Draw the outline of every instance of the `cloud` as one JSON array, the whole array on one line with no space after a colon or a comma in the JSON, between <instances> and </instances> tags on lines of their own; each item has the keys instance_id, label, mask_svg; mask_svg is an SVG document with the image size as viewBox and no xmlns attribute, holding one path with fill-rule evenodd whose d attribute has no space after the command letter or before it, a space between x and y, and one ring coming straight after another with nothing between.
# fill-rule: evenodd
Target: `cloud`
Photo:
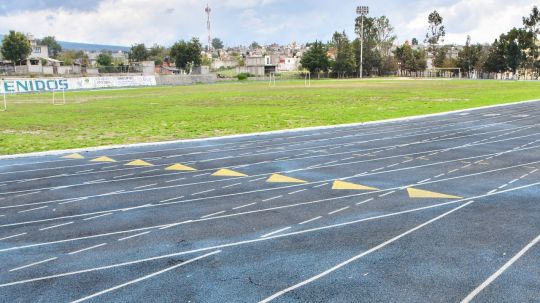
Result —
<instances>
[{"instance_id":1,"label":"cloud","mask_svg":"<svg viewBox=\"0 0 540 303\"><path fill-rule=\"evenodd\" d=\"M324 0L206 0L18 0L12 4L0 4L0 32L6 33L10 29L32 33L37 36L55 35L60 40L125 45L142 42L149 44L157 43L169 45L180 39L188 39L194 36L206 41L206 18L204 9L208 1L212 9L212 35L222 39L226 45L250 44L253 40L262 43L278 42L283 44L295 41L302 43L317 40L328 41L334 31L346 30L350 36L354 35L355 8L358 4L357 0L328 1ZM521 16L527 15L532 7L531 0L413 0L409 1L395 0L362 0L371 8L371 16L387 15L395 28L400 41L409 40L414 37L423 40L427 27L427 15L436 8L444 16L447 30L446 42L463 43L468 33L477 42L491 42L502 33L514 26L521 26Z\"/></svg>"},{"instance_id":2,"label":"cloud","mask_svg":"<svg viewBox=\"0 0 540 303\"><path fill-rule=\"evenodd\" d=\"M496 0L460 0L450 4L436 6L422 12L417 13L411 20L404 25L409 33L418 33L416 36L422 40L427 30L427 16L432 10L437 9L444 19L447 34L445 38L445 43L464 43L467 35L471 35L474 41L483 42L491 42L498 37L501 33L506 32L513 27L518 27L522 25L522 16L527 15L530 11L532 7L530 1L519 0L515 0L511 2Z\"/></svg>"}]
</instances>

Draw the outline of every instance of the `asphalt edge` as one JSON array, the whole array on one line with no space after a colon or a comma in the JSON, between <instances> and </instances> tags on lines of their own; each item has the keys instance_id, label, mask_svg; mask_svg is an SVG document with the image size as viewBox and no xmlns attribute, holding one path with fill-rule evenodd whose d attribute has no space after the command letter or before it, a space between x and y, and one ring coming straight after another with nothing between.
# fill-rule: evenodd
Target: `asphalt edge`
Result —
<instances>
[{"instance_id":1,"label":"asphalt edge","mask_svg":"<svg viewBox=\"0 0 540 303\"><path fill-rule=\"evenodd\" d=\"M173 144L230 139L249 137L255 137L269 135L290 133L308 131L322 130L379 124L416 120L420 119L474 111L493 108L503 107L521 104L540 102L540 99L529 100L507 103L479 107L445 112L431 114L412 116L365 122L324 126L319 126L300 128L280 130L252 133L232 135L216 137L189 139L184 139L168 141L141 143L117 145L111 145L73 149L57 150L29 153L6 155L0 156L0 160L46 156L52 156L73 153L93 152L97 151L154 146L159 146Z\"/></svg>"}]
</instances>

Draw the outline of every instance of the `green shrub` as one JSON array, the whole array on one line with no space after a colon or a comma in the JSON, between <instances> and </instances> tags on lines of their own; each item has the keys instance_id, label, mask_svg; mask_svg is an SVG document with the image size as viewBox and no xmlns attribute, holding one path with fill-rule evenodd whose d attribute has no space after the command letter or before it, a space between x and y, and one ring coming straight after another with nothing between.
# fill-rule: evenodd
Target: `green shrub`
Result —
<instances>
[{"instance_id":1,"label":"green shrub","mask_svg":"<svg viewBox=\"0 0 540 303\"><path fill-rule=\"evenodd\" d=\"M238 80L243 81L248 79L249 75L248 73L241 73L237 75Z\"/></svg>"}]
</instances>

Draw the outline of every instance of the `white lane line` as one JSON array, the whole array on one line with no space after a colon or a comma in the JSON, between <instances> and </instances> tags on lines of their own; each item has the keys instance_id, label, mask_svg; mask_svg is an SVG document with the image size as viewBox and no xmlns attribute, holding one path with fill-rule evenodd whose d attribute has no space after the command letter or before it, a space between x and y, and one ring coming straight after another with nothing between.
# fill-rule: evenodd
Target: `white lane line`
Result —
<instances>
[{"instance_id":1,"label":"white lane line","mask_svg":"<svg viewBox=\"0 0 540 303\"><path fill-rule=\"evenodd\" d=\"M164 200L163 200L157 203L164 203L174 201L179 200L185 197L183 196L179 196L181 197L176 197Z\"/></svg>"},{"instance_id":2,"label":"white lane line","mask_svg":"<svg viewBox=\"0 0 540 303\"><path fill-rule=\"evenodd\" d=\"M249 183L261 180L268 178L266 177L267 176L263 177L251 180L248 181Z\"/></svg>"},{"instance_id":3,"label":"white lane line","mask_svg":"<svg viewBox=\"0 0 540 303\"><path fill-rule=\"evenodd\" d=\"M385 168L391 168L399 165L402 163L394 163L396 164L389 165Z\"/></svg>"},{"instance_id":4,"label":"white lane line","mask_svg":"<svg viewBox=\"0 0 540 303\"><path fill-rule=\"evenodd\" d=\"M350 206L346 206L348 207L344 207L333 211L328 213L328 215L332 215L345 210L350 208Z\"/></svg>"},{"instance_id":5,"label":"white lane line","mask_svg":"<svg viewBox=\"0 0 540 303\"><path fill-rule=\"evenodd\" d=\"M152 172L160 171L162 169L154 169L152 170L144 171L145 174Z\"/></svg>"},{"instance_id":6,"label":"white lane line","mask_svg":"<svg viewBox=\"0 0 540 303\"><path fill-rule=\"evenodd\" d=\"M409 167L398 170L394 171L399 171L416 168L435 165L441 164L450 163L461 160L475 158L479 158L479 156L475 157L470 157L462 159L459 159L428 164L429 165L422 165L414 167ZM354 164L369 161L375 161L373 160L364 160L362 161L339 164L330 166L326 166L329 167ZM503 141L514 140L518 138L533 136L538 134L530 134L532 135L528 135L520 137L498 141L490 142L492 143L501 142ZM165 188L177 187L175 186L171 186L167 187L163 187L152 189L150 190L167 189ZM401 155L399 156L394 156L385 158L377 159L374 160L380 160L390 158L394 158L403 156L405 155ZM303 171L307 169L296 169L298 170L293 170L288 172L297 171ZM193 183L191 184L187 184L181 186L193 185L198 183ZM529 148L526 150L530 149L534 149L539 147L538 146L536 147ZM70 185L73 186L79 186L82 184L76 184L74 185ZM1 194L7 194L5 193L0 193ZM417 154L421 154L419 153L414 153ZM208 181L211 182L215 182L213 181Z\"/></svg>"},{"instance_id":7,"label":"white lane line","mask_svg":"<svg viewBox=\"0 0 540 303\"><path fill-rule=\"evenodd\" d=\"M38 191L34 192L28 193L16 195L15 197L20 197L24 196L33 195L41 192L42 191Z\"/></svg>"},{"instance_id":8,"label":"white lane line","mask_svg":"<svg viewBox=\"0 0 540 303\"><path fill-rule=\"evenodd\" d=\"M281 198L284 196L280 195L278 196L277 196L270 198L262 200L262 202L265 202Z\"/></svg>"},{"instance_id":9,"label":"white lane line","mask_svg":"<svg viewBox=\"0 0 540 303\"><path fill-rule=\"evenodd\" d=\"M494 281L510 267L524 255L529 250L539 242L540 242L540 235L529 243L498 270L494 273L485 281L475 289L465 298L460 303L468 303L472 301L480 292L488 286Z\"/></svg>"},{"instance_id":10,"label":"white lane line","mask_svg":"<svg viewBox=\"0 0 540 303\"><path fill-rule=\"evenodd\" d=\"M216 190L214 189L208 189L210 190L200 191L202 192L193 193L192 196L198 195L211 192Z\"/></svg>"},{"instance_id":11,"label":"white lane line","mask_svg":"<svg viewBox=\"0 0 540 303\"><path fill-rule=\"evenodd\" d=\"M271 232L261 236L260 238L266 238L273 235L277 234L290 229L292 227L288 226L290 227L287 227Z\"/></svg>"},{"instance_id":12,"label":"white lane line","mask_svg":"<svg viewBox=\"0 0 540 303\"><path fill-rule=\"evenodd\" d=\"M529 173L529 174L533 174L537 172L538 171L540 170L538 169L534 169L534 170Z\"/></svg>"},{"instance_id":13,"label":"white lane line","mask_svg":"<svg viewBox=\"0 0 540 303\"><path fill-rule=\"evenodd\" d=\"M505 184L504 184L498 187L498 189L503 189L510 185L509 183Z\"/></svg>"},{"instance_id":14,"label":"white lane line","mask_svg":"<svg viewBox=\"0 0 540 303\"><path fill-rule=\"evenodd\" d=\"M173 180L165 181L165 183L170 183L179 181L184 180L187 178L185 177L182 178L174 179Z\"/></svg>"},{"instance_id":15,"label":"white lane line","mask_svg":"<svg viewBox=\"0 0 540 303\"><path fill-rule=\"evenodd\" d=\"M84 198L77 198L67 201L59 203L57 204L60 205L61 205L73 203L81 201L88 199L87 197L82 197Z\"/></svg>"},{"instance_id":16,"label":"white lane line","mask_svg":"<svg viewBox=\"0 0 540 303\"><path fill-rule=\"evenodd\" d=\"M73 221L70 222L59 224L52 226L39 229L39 231L42 231L52 229L59 227L60 227L73 224L75 222Z\"/></svg>"},{"instance_id":17,"label":"white lane line","mask_svg":"<svg viewBox=\"0 0 540 303\"><path fill-rule=\"evenodd\" d=\"M26 265L9 270L9 272L17 271L23 269L33 266L41 264L52 261L57 259L57 257L53 257L53 258L48 259L36 262Z\"/></svg>"},{"instance_id":18,"label":"white lane line","mask_svg":"<svg viewBox=\"0 0 540 303\"><path fill-rule=\"evenodd\" d=\"M240 185L243 183L234 183L236 184L226 185L227 186L222 186L222 189L228 188Z\"/></svg>"},{"instance_id":19,"label":"white lane line","mask_svg":"<svg viewBox=\"0 0 540 303\"><path fill-rule=\"evenodd\" d=\"M314 188L319 188L327 185L330 183L325 183L311 187Z\"/></svg>"},{"instance_id":20,"label":"white lane line","mask_svg":"<svg viewBox=\"0 0 540 303\"><path fill-rule=\"evenodd\" d=\"M498 189L495 189L489 192L488 193L488 194L492 194L498 191L496 190Z\"/></svg>"},{"instance_id":21,"label":"white lane line","mask_svg":"<svg viewBox=\"0 0 540 303\"><path fill-rule=\"evenodd\" d=\"M70 302L73 303L79 303L99 296L133 284L149 279L177 268L191 263L210 256L221 252L221 250L218 250L186 261L167 268L153 273L139 278L107 289L90 295L77 300Z\"/></svg>"},{"instance_id":22,"label":"white lane line","mask_svg":"<svg viewBox=\"0 0 540 303\"><path fill-rule=\"evenodd\" d=\"M314 221L318 220L322 218L322 216L318 216L318 217L313 218L302 222L298 224L301 225L302 225L313 222Z\"/></svg>"},{"instance_id":23,"label":"white lane line","mask_svg":"<svg viewBox=\"0 0 540 303\"><path fill-rule=\"evenodd\" d=\"M308 229L275 236L262 239L255 239L236 242L174 253L120 263L98 267L85 269L29 279L16 281L0 284L0 288L46 280L109 269L114 268L151 261L174 257L189 254L244 245L299 235L325 230L386 218L447 206L465 202L474 199L478 199L517 191L533 187L540 186L540 182L530 184L509 189L493 194L484 194L464 199L436 204L392 213L365 218L357 220ZM23 249L76 241L107 236L156 228L164 229L171 226L195 222L192 220L166 225L142 228L126 231L121 231L98 235L76 238L60 240L52 242L38 243L30 245L0 249L0 252L18 250ZM250 213L258 213L258 211L247 212Z\"/></svg>"},{"instance_id":24,"label":"white lane line","mask_svg":"<svg viewBox=\"0 0 540 303\"><path fill-rule=\"evenodd\" d=\"M385 167L381 167L376 169L371 170L371 172L375 172L383 170Z\"/></svg>"},{"instance_id":25,"label":"white lane line","mask_svg":"<svg viewBox=\"0 0 540 303\"><path fill-rule=\"evenodd\" d=\"M193 178L200 177L207 175L210 175L210 173L202 173L204 174L200 174L192 176Z\"/></svg>"},{"instance_id":26,"label":"white lane line","mask_svg":"<svg viewBox=\"0 0 540 303\"><path fill-rule=\"evenodd\" d=\"M82 184L86 185L102 182L107 180L105 179L97 179L99 180L89 181ZM57 188L62 188L60 187L59 187ZM69 187L68 185L67 187Z\"/></svg>"},{"instance_id":27,"label":"white lane line","mask_svg":"<svg viewBox=\"0 0 540 303\"><path fill-rule=\"evenodd\" d=\"M116 179L126 177L135 175L135 173L129 173L131 174L126 174L118 176L113 177L113 179Z\"/></svg>"},{"instance_id":28,"label":"white lane line","mask_svg":"<svg viewBox=\"0 0 540 303\"><path fill-rule=\"evenodd\" d=\"M435 178L439 178L444 176L445 174L446 173L441 173L443 174L440 174L434 177Z\"/></svg>"},{"instance_id":29,"label":"white lane line","mask_svg":"<svg viewBox=\"0 0 540 303\"><path fill-rule=\"evenodd\" d=\"M379 195L379 197L384 197L392 194L396 192L397 191L392 191Z\"/></svg>"},{"instance_id":30,"label":"white lane line","mask_svg":"<svg viewBox=\"0 0 540 303\"><path fill-rule=\"evenodd\" d=\"M294 191L287 194L291 195L306 191L308 189L302 189L300 190Z\"/></svg>"},{"instance_id":31,"label":"white lane line","mask_svg":"<svg viewBox=\"0 0 540 303\"><path fill-rule=\"evenodd\" d=\"M423 180L418 183L424 183L432 180L432 178L428 178L428 179Z\"/></svg>"},{"instance_id":32,"label":"white lane line","mask_svg":"<svg viewBox=\"0 0 540 303\"><path fill-rule=\"evenodd\" d=\"M188 221L184 221L179 223L170 224L159 228L159 230L163 230L167 229L181 225L193 222L193 220L186 220Z\"/></svg>"},{"instance_id":33,"label":"white lane line","mask_svg":"<svg viewBox=\"0 0 540 303\"><path fill-rule=\"evenodd\" d=\"M361 205L369 202L374 200L374 198L370 198L368 199L358 203L355 204L357 205Z\"/></svg>"},{"instance_id":34,"label":"white lane line","mask_svg":"<svg viewBox=\"0 0 540 303\"><path fill-rule=\"evenodd\" d=\"M5 238L0 238L0 241L9 239L25 235L28 233L24 232L22 233L10 236L4 237Z\"/></svg>"},{"instance_id":35,"label":"white lane line","mask_svg":"<svg viewBox=\"0 0 540 303\"><path fill-rule=\"evenodd\" d=\"M330 274L347 265L367 255L379 250L392 243L424 227L449 215L456 211L469 205L475 201L471 201L455 208L447 212L421 224L405 232L382 243L349 259L343 262L308 279L282 290L258 302L261 303L266 303L284 295L285 294L319 279Z\"/></svg>"},{"instance_id":36,"label":"white lane line","mask_svg":"<svg viewBox=\"0 0 540 303\"><path fill-rule=\"evenodd\" d=\"M150 184L142 186L137 187L133 188L136 189L134 190L141 189L154 186L158 185L158 183L153 183L155 184Z\"/></svg>"},{"instance_id":37,"label":"white lane line","mask_svg":"<svg viewBox=\"0 0 540 303\"><path fill-rule=\"evenodd\" d=\"M68 253L68 255L72 255L76 254L93 249L107 245L107 243L102 243L100 244L85 248L75 251Z\"/></svg>"},{"instance_id":38,"label":"white lane line","mask_svg":"<svg viewBox=\"0 0 540 303\"><path fill-rule=\"evenodd\" d=\"M79 171L74 174L77 174L90 172L95 170L93 169L89 169L87 170Z\"/></svg>"},{"instance_id":39,"label":"white lane line","mask_svg":"<svg viewBox=\"0 0 540 303\"><path fill-rule=\"evenodd\" d=\"M147 232L142 232L137 234L125 237L119 239L116 241L122 241L133 238L145 235L151 233L151 231L145 231Z\"/></svg>"},{"instance_id":40,"label":"white lane line","mask_svg":"<svg viewBox=\"0 0 540 303\"><path fill-rule=\"evenodd\" d=\"M244 208L257 204L257 202L253 202L255 203L252 203L240 206L233 208L233 210L236 210Z\"/></svg>"},{"instance_id":41,"label":"white lane line","mask_svg":"<svg viewBox=\"0 0 540 303\"><path fill-rule=\"evenodd\" d=\"M351 160L356 158L354 157L347 157L349 158L345 158L340 161L346 161Z\"/></svg>"},{"instance_id":42,"label":"white lane line","mask_svg":"<svg viewBox=\"0 0 540 303\"><path fill-rule=\"evenodd\" d=\"M141 209L151 207L155 205L151 204L147 204L145 205L138 206L127 208L121 209L122 212L130 211L131 210Z\"/></svg>"},{"instance_id":43,"label":"white lane line","mask_svg":"<svg viewBox=\"0 0 540 303\"><path fill-rule=\"evenodd\" d=\"M206 215L205 216L201 216L201 219L212 217L217 215L225 213L227 211L222 211L218 212Z\"/></svg>"},{"instance_id":44,"label":"white lane line","mask_svg":"<svg viewBox=\"0 0 540 303\"><path fill-rule=\"evenodd\" d=\"M39 207L31 209L20 211L17 213L24 213L33 211L43 209L49 207L47 206L41 206L43 207Z\"/></svg>"},{"instance_id":45,"label":"white lane line","mask_svg":"<svg viewBox=\"0 0 540 303\"><path fill-rule=\"evenodd\" d=\"M449 174L459 171L459 169L455 169L450 171L447 173Z\"/></svg>"},{"instance_id":46,"label":"white lane line","mask_svg":"<svg viewBox=\"0 0 540 303\"><path fill-rule=\"evenodd\" d=\"M517 179L515 179L509 182L509 184L512 184L520 180L519 178Z\"/></svg>"},{"instance_id":47,"label":"white lane line","mask_svg":"<svg viewBox=\"0 0 540 303\"><path fill-rule=\"evenodd\" d=\"M83 219L83 221L87 221L95 219L106 216L112 215L114 213L106 213L104 214L103 214L95 216L88 218Z\"/></svg>"}]
</instances>

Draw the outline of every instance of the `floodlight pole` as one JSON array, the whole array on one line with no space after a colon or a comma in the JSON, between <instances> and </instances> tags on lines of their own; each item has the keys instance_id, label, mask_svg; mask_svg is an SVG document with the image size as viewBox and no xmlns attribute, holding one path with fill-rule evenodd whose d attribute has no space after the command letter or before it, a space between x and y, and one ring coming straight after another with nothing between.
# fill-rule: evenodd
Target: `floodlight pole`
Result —
<instances>
[{"instance_id":1,"label":"floodlight pole","mask_svg":"<svg viewBox=\"0 0 540 303\"><path fill-rule=\"evenodd\" d=\"M360 61L359 74L359 78L362 79L363 77L363 55L364 25L364 16L368 14L369 14L369 7L367 6L358 6L357 9L357 14L361 16L361 30L359 34L360 36L361 47L360 50Z\"/></svg>"}]
</instances>

